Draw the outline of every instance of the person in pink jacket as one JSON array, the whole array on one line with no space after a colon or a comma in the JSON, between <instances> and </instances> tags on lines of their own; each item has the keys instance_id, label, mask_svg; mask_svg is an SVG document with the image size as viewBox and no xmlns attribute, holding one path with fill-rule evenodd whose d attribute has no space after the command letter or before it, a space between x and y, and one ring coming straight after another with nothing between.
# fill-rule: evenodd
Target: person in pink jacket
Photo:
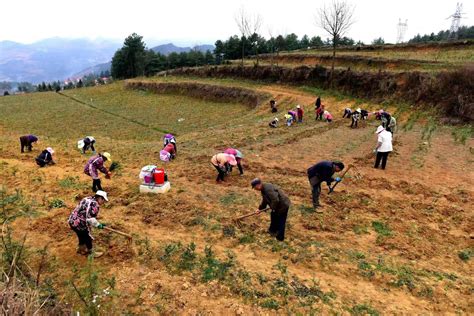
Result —
<instances>
[{"instance_id":1,"label":"person in pink jacket","mask_svg":"<svg viewBox=\"0 0 474 316\"><path fill-rule=\"evenodd\" d=\"M97 192L98 190L103 191L101 185L101 181L99 177L99 171L105 174L107 179L110 179L111 174L108 170L104 165L105 161L111 160L111 156L108 152L104 152L90 158L84 168L84 173L89 176L93 179L92 188L93 192Z\"/></svg>"},{"instance_id":2,"label":"person in pink jacket","mask_svg":"<svg viewBox=\"0 0 474 316\"><path fill-rule=\"evenodd\" d=\"M235 157L235 156L228 154L224 153L220 153L215 155L211 158L211 164L215 167L218 172L217 179L216 177L216 182L218 183L225 180L224 179L225 175L226 175L230 165L232 166L236 166L237 164Z\"/></svg>"},{"instance_id":3,"label":"person in pink jacket","mask_svg":"<svg viewBox=\"0 0 474 316\"><path fill-rule=\"evenodd\" d=\"M325 120L328 122L332 122L333 118L332 114L327 111L324 111L323 115Z\"/></svg>"},{"instance_id":4,"label":"person in pink jacket","mask_svg":"<svg viewBox=\"0 0 474 316\"><path fill-rule=\"evenodd\" d=\"M242 153L238 150L233 148L227 148L224 152L224 153L232 155L235 157L239 171L241 176L244 174L243 169L241 162L243 158L243 157ZM232 172L232 165L230 165L230 167L229 171Z\"/></svg>"}]
</instances>

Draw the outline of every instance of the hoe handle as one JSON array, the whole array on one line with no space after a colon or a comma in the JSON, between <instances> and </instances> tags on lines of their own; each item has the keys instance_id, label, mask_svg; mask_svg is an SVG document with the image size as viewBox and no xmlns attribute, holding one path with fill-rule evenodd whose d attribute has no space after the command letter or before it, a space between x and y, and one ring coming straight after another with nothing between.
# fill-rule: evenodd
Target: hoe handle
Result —
<instances>
[{"instance_id":1,"label":"hoe handle","mask_svg":"<svg viewBox=\"0 0 474 316\"><path fill-rule=\"evenodd\" d=\"M348 167L343 173L340 178L341 178L341 180L345 177L346 173L352 168L352 165L349 165ZM328 194L332 193L339 182L336 182L331 188L330 186L329 192Z\"/></svg>"},{"instance_id":2,"label":"hoe handle","mask_svg":"<svg viewBox=\"0 0 474 316\"><path fill-rule=\"evenodd\" d=\"M115 229L105 226L104 229L109 231L126 237L130 239L132 239L132 236L131 235Z\"/></svg>"},{"instance_id":3,"label":"hoe handle","mask_svg":"<svg viewBox=\"0 0 474 316\"><path fill-rule=\"evenodd\" d=\"M258 212L254 212L238 217L233 220L238 221L245 218L257 215L270 209L268 208L261 210Z\"/></svg>"}]
</instances>

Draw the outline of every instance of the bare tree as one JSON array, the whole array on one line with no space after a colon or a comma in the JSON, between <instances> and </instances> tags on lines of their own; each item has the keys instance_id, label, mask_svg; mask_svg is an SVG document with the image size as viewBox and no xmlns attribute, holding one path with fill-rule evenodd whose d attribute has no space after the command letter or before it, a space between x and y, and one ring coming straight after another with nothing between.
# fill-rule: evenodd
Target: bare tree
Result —
<instances>
[{"instance_id":1,"label":"bare tree","mask_svg":"<svg viewBox=\"0 0 474 316\"><path fill-rule=\"evenodd\" d=\"M332 83L335 63L336 49L339 41L351 27L354 22L353 16L354 12L354 7L343 0L333 0L330 4L322 6L317 13L316 20L316 24L330 35L332 39L333 54L330 80Z\"/></svg>"},{"instance_id":2,"label":"bare tree","mask_svg":"<svg viewBox=\"0 0 474 316\"><path fill-rule=\"evenodd\" d=\"M254 34L258 34L262 24L262 17L258 14L252 16L246 12L245 8L242 6L236 14L235 16L235 20L241 34L242 48L242 58L241 63L243 68L244 63L245 51L245 39L250 37ZM257 57L257 64L258 62L258 55Z\"/></svg>"}]
</instances>

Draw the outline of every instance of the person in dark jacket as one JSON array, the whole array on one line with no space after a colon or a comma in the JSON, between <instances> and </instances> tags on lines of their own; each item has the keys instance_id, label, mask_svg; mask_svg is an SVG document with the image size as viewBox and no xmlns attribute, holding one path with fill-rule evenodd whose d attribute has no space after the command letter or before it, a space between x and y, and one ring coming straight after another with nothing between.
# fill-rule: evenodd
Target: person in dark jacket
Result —
<instances>
[{"instance_id":1,"label":"person in dark jacket","mask_svg":"<svg viewBox=\"0 0 474 316\"><path fill-rule=\"evenodd\" d=\"M82 152L84 155L89 148L92 150L93 154L95 154L95 150L94 145L96 141L94 137L90 136L88 136L84 138L83 141L84 144L82 150Z\"/></svg>"},{"instance_id":2,"label":"person in dark jacket","mask_svg":"<svg viewBox=\"0 0 474 316\"><path fill-rule=\"evenodd\" d=\"M271 100L270 103L271 111L272 113L276 113L278 110L276 106L276 102L275 100Z\"/></svg>"},{"instance_id":3,"label":"person in dark jacket","mask_svg":"<svg viewBox=\"0 0 474 316\"><path fill-rule=\"evenodd\" d=\"M361 118L361 109L359 108L354 112L353 112L351 116L352 120L351 126L349 127L353 128L357 128L358 126L358 122Z\"/></svg>"},{"instance_id":4,"label":"person in dark jacket","mask_svg":"<svg viewBox=\"0 0 474 316\"><path fill-rule=\"evenodd\" d=\"M361 115L363 120L367 120L369 116L369 112L367 110L361 109Z\"/></svg>"},{"instance_id":5,"label":"person in dark jacket","mask_svg":"<svg viewBox=\"0 0 474 316\"><path fill-rule=\"evenodd\" d=\"M43 167L47 165L54 165L55 163L52 156L54 154L54 150L50 147L49 147L42 151L42 153L35 159L37 164L41 167Z\"/></svg>"},{"instance_id":6,"label":"person in dark jacket","mask_svg":"<svg viewBox=\"0 0 474 316\"><path fill-rule=\"evenodd\" d=\"M318 97L315 102L315 108L318 109L321 105L321 101L320 97Z\"/></svg>"},{"instance_id":7,"label":"person in dark jacket","mask_svg":"<svg viewBox=\"0 0 474 316\"><path fill-rule=\"evenodd\" d=\"M333 174L340 171L344 169L344 163L337 161L321 161L308 169L307 172L309 181L312 188L312 196L313 206L316 210L319 206L320 208L319 198L321 191L321 182L326 182L329 186L333 181L339 182L342 180L338 177L334 179Z\"/></svg>"},{"instance_id":8,"label":"person in dark jacket","mask_svg":"<svg viewBox=\"0 0 474 316\"><path fill-rule=\"evenodd\" d=\"M349 108L345 108L344 111L342 119L343 118L350 118L352 114L352 110Z\"/></svg>"},{"instance_id":9,"label":"person in dark jacket","mask_svg":"<svg viewBox=\"0 0 474 316\"><path fill-rule=\"evenodd\" d=\"M85 197L76 207L71 213L68 219L68 223L70 227L76 234L78 238L78 244L77 253L83 255L92 255L95 257L99 257L103 255L103 252L93 252L93 239L90 231L92 227L103 229L106 225L97 221L96 217L98 216L100 208L108 199L106 192L98 190L93 197Z\"/></svg>"},{"instance_id":10,"label":"person in dark jacket","mask_svg":"<svg viewBox=\"0 0 474 316\"><path fill-rule=\"evenodd\" d=\"M22 136L20 137L21 153L24 153L24 148L26 147L31 153L32 149L32 144L38 141L38 138L34 135L30 134L28 135Z\"/></svg>"},{"instance_id":11,"label":"person in dark jacket","mask_svg":"<svg viewBox=\"0 0 474 316\"><path fill-rule=\"evenodd\" d=\"M270 226L268 232L278 240L283 242L285 235L286 220L287 218L288 212L291 202L285 193L277 186L270 183L264 183L258 178L252 180L251 185L253 189L261 192L262 197L262 201L257 211L256 212L258 213L267 208L267 206L271 208L270 218L271 218Z\"/></svg>"}]
</instances>

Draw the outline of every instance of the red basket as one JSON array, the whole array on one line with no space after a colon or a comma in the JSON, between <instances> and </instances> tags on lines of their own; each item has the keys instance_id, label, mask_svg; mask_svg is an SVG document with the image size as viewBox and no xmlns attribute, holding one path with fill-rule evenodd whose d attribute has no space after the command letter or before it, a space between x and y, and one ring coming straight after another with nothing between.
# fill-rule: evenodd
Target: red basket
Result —
<instances>
[{"instance_id":1,"label":"red basket","mask_svg":"<svg viewBox=\"0 0 474 316\"><path fill-rule=\"evenodd\" d=\"M154 170L153 176L154 180L157 185L161 185L164 184L165 180L165 173L164 169L160 168L158 168Z\"/></svg>"}]
</instances>

